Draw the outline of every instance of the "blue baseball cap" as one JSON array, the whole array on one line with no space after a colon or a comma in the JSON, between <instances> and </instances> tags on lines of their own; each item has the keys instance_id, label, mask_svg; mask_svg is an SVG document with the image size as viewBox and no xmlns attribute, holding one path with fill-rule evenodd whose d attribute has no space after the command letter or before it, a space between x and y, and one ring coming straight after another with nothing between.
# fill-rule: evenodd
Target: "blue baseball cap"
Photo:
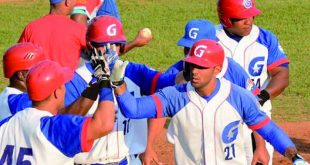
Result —
<instances>
[{"instance_id":1,"label":"blue baseball cap","mask_svg":"<svg viewBox=\"0 0 310 165\"><path fill-rule=\"evenodd\" d=\"M206 20L191 20L186 24L185 29L185 33L183 37L183 38L180 39L177 44L179 46L187 47L191 48L194 43L202 39L208 39L216 41L218 41L218 39L216 37L216 31L214 26L210 21Z\"/></svg>"},{"instance_id":2,"label":"blue baseball cap","mask_svg":"<svg viewBox=\"0 0 310 165\"><path fill-rule=\"evenodd\" d=\"M50 4L56 4L61 2L65 0L50 0Z\"/></svg>"}]
</instances>

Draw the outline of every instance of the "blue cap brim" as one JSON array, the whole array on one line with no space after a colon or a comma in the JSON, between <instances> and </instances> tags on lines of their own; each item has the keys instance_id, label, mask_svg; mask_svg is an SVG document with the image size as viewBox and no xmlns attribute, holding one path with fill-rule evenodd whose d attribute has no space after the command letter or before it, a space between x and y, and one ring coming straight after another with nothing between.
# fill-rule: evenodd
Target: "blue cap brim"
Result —
<instances>
[{"instance_id":1,"label":"blue cap brim","mask_svg":"<svg viewBox=\"0 0 310 165\"><path fill-rule=\"evenodd\" d=\"M177 45L180 46L191 48L194 43L192 40L184 39L186 38L182 38L178 41Z\"/></svg>"}]
</instances>

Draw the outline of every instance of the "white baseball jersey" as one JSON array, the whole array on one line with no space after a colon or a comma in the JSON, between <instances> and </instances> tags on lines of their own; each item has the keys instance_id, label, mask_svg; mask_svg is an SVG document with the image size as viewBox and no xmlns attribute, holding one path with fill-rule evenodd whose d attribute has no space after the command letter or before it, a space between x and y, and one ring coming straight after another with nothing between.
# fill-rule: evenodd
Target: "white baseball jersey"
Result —
<instances>
[{"instance_id":1,"label":"white baseball jersey","mask_svg":"<svg viewBox=\"0 0 310 165\"><path fill-rule=\"evenodd\" d=\"M288 59L286 55L280 45L276 37L271 32L253 25L252 29L249 35L241 38L239 42L226 34L221 24L216 27L219 43L224 47L225 55L232 58L243 67L257 87L262 90L268 85L270 78L268 71L269 71L276 67L284 64L288 64ZM264 105L260 108L271 118L271 112L272 108L270 99L264 103ZM270 165L272 164L273 147L267 142L267 149L271 158L269 162ZM247 145L248 150L248 154L252 153L251 144L248 140ZM251 157L249 157L248 162L250 165L251 161Z\"/></svg>"},{"instance_id":2,"label":"white baseball jersey","mask_svg":"<svg viewBox=\"0 0 310 165\"><path fill-rule=\"evenodd\" d=\"M9 95L16 94L20 94L23 92L15 88L9 87L7 87L5 88L4 89L0 95L0 121L12 115L13 114L15 114L15 112L12 113L9 106L8 101L8 99Z\"/></svg>"},{"instance_id":3,"label":"white baseball jersey","mask_svg":"<svg viewBox=\"0 0 310 165\"><path fill-rule=\"evenodd\" d=\"M269 118L263 112L259 111L258 104L255 98L250 92L235 85L224 79L217 80L216 88L212 94L206 98L199 96L190 83L165 88L151 96L145 97L138 101L132 99L128 92L122 95L117 97L121 110L125 114L132 118L146 118L167 116L172 117L168 129L168 138L170 142L174 144L175 150L175 156L176 164L246 164L247 162L244 147L244 123L253 127L262 127L269 122ZM145 107L149 107L147 111L143 110Z\"/></svg>"},{"instance_id":4,"label":"white baseball jersey","mask_svg":"<svg viewBox=\"0 0 310 165\"><path fill-rule=\"evenodd\" d=\"M10 165L15 164L33 164L56 165L73 165L73 156L80 152L86 152L91 148L92 142L86 140L86 127L89 120L85 117L74 115L61 115L53 116L51 113L33 108L28 108L19 112L14 115L0 122L0 164L6 164Z\"/></svg>"},{"instance_id":5,"label":"white baseball jersey","mask_svg":"<svg viewBox=\"0 0 310 165\"><path fill-rule=\"evenodd\" d=\"M93 147L90 152L86 153L82 153L78 154L75 158L75 163L82 163L80 164L89 163L103 163L117 162L121 160L127 156L132 155L139 154L145 151L146 144L147 140L147 123L146 119L142 119L138 120L125 118L120 112L116 101L115 100L116 114L116 119L113 131L107 135L96 140ZM77 74L87 83L91 81L92 75L89 62L77 69ZM125 81L130 92L136 97L140 97L140 88L129 79L125 77ZM98 106L97 101L93 105L91 109L88 111L88 115L92 115Z\"/></svg>"},{"instance_id":6,"label":"white baseball jersey","mask_svg":"<svg viewBox=\"0 0 310 165\"><path fill-rule=\"evenodd\" d=\"M248 36L242 37L242 39L238 42L227 35L223 28L221 24L216 27L217 32L217 36L219 40L219 43L224 47L225 55L232 58L243 67L258 88L263 89L267 86L270 78L268 71L280 65L288 63L288 59L280 45L277 39L272 33L268 31L253 25L251 32ZM264 105L261 109L265 112L270 116L272 107L269 99Z\"/></svg>"}]
</instances>

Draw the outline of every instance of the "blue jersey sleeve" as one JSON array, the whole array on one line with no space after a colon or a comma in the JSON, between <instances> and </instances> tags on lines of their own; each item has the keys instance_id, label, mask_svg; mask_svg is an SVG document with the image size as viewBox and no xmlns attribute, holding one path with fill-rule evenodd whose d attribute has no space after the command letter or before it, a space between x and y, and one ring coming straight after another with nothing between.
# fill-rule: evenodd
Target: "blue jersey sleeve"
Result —
<instances>
[{"instance_id":1,"label":"blue jersey sleeve","mask_svg":"<svg viewBox=\"0 0 310 165\"><path fill-rule=\"evenodd\" d=\"M125 76L126 77L133 81L134 83L140 87L141 93L143 95L149 95L153 93L157 90L167 86L170 86L175 84L175 74L163 74L160 72L148 67L148 66L141 64L134 63L130 62L126 67Z\"/></svg>"},{"instance_id":2,"label":"blue jersey sleeve","mask_svg":"<svg viewBox=\"0 0 310 165\"><path fill-rule=\"evenodd\" d=\"M258 40L258 42L266 46L268 50L268 54L267 67L268 70L271 70L276 67L281 66L288 67L289 60L288 60L287 56L283 50L276 36L271 32L267 30L260 28L260 34Z\"/></svg>"},{"instance_id":3,"label":"blue jersey sleeve","mask_svg":"<svg viewBox=\"0 0 310 165\"><path fill-rule=\"evenodd\" d=\"M257 130L258 133L265 139L270 143L271 143L274 148L280 153L285 156L285 152L288 147L295 147L294 143L291 140L285 132L274 123L275 122L269 121L268 124L258 129Z\"/></svg>"},{"instance_id":4,"label":"blue jersey sleeve","mask_svg":"<svg viewBox=\"0 0 310 165\"><path fill-rule=\"evenodd\" d=\"M156 106L157 116L160 117L164 116L165 117L171 117L173 116L183 108L189 102L189 98L187 97L186 90L186 85L188 84L184 83L186 84L182 84L165 88L157 92L153 95L153 98L155 102Z\"/></svg>"},{"instance_id":5,"label":"blue jersey sleeve","mask_svg":"<svg viewBox=\"0 0 310 165\"><path fill-rule=\"evenodd\" d=\"M287 135L277 126L275 125L265 113L259 110L259 106L258 103L253 95L248 91L237 86L233 85L232 86L231 95L229 95L228 100L231 104L238 112L242 118L249 127L251 129L258 132L265 139L273 145L275 149L281 153L283 155L284 155L286 148L294 146L294 145Z\"/></svg>"},{"instance_id":6,"label":"blue jersey sleeve","mask_svg":"<svg viewBox=\"0 0 310 165\"><path fill-rule=\"evenodd\" d=\"M260 128L267 124L270 120L266 114L259 109L259 104L254 95L252 94L248 91L240 87L233 84L232 83L231 92L227 100L238 112L244 121L250 128L255 130Z\"/></svg>"},{"instance_id":7,"label":"blue jersey sleeve","mask_svg":"<svg viewBox=\"0 0 310 165\"><path fill-rule=\"evenodd\" d=\"M68 107L70 105L79 98L84 90L87 86L88 85L86 81L79 75L75 72L73 77L70 81L65 84L66 89L65 98L65 107Z\"/></svg>"},{"instance_id":8,"label":"blue jersey sleeve","mask_svg":"<svg viewBox=\"0 0 310 165\"><path fill-rule=\"evenodd\" d=\"M125 93L121 95L116 97L118 104L123 115L127 118L137 119L150 118L155 118L157 114L156 113L156 107L155 102L152 97L153 96L147 96L139 98L136 98L132 95L131 95L129 91L126 91Z\"/></svg>"},{"instance_id":9,"label":"blue jersey sleeve","mask_svg":"<svg viewBox=\"0 0 310 165\"><path fill-rule=\"evenodd\" d=\"M32 102L29 97L28 94L29 93L23 93L21 94L13 94L8 96L8 103L11 113L14 114L18 112L27 108L32 107Z\"/></svg>"},{"instance_id":10,"label":"blue jersey sleeve","mask_svg":"<svg viewBox=\"0 0 310 165\"><path fill-rule=\"evenodd\" d=\"M224 77L224 78L228 80L234 84L250 91L255 95L257 95L260 91L259 89L250 78L249 76L243 68L231 58L227 57L228 65L227 71L225 72Z\"/></svg>"},{"instance_id":11,"label":"blue jersey sleeve","mask_svg":"<svg viewBox=\"0 0 310 165\"><path fill-rule=\"evenodd\" d=\"M183 62L184 64L183 60L181 60L179 61L168 68L165 72L165 73L170 74L176 74L180 72L181 71L183 71L183 66L184 68Z\"/></svg>"},{"instance_id":12,"label":"blue jersey sleeve","mask_svg":"<svg viewBox=\"0 0 310 165\"><path fill-rule=\"evenodd\" d=\"M49 142L50 142L65 155L69 157L72 157L81 152L85 152L89 151L94 141L86 141L87 125L90 118L88 118L76 115L56 115L58 116L46 117L41 118L41 123L40 127L42 132Z\"/></svg>"},{"instance_id":13,"label":"blue jersey sleeve","mask_svg":"<svg viewBox=\"0 0 310 165\"><path fill-rule=\"evenodd\" d=\"M121 111L125 117L138 119L145 118L159 118L163 117L172 116L184 107L189 101L185 93L186 88L186 84L181 84L183 85L164 88L163 90L160 90L151 96L147 96L139 98L135 98L127 91L122 95L117 97L117 100L120 107Z\"/></svg>"}]
</instances>

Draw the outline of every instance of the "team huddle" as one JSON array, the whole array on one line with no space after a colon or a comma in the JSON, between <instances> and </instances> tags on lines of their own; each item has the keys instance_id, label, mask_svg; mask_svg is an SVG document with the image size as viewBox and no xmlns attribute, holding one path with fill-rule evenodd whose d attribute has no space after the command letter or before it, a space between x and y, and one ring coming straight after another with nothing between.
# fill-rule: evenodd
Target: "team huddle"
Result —
<instances>
[{"instance_id":1,"label":"team huddle","mask_svg":"<svg viewBox=\"0 0 310 165\"><path fill-rule=\"evenodd\" d=\"M155 137L165 128L166 116L170 118L167 134L168 141L174 145L175 164L182 165L210 164L245 165L271 165L274 149L297 165L309 164L298 154L297 148L285 132L271 120L271 100L283 92L289 81L289 61L278 40L272 32L254 25L254 18L262 12L255 7L254 0L217 0L217 10L220 24L215 26L210 21L193 19L186 24L183 37L177 43L184 51L184 58L169 67L164 73L142 64L122 60L121 56L135 48L147 45L153 38L148 28L139 30L134 40L128 42L126 38L118 9L115 0L50 0L50 13L29 23L25 28L16 44L7 49L3 56L3 69L5 78L9 79L9 84L0 95L0 165L9 164L84 165L88 164L117 165L163 164L158 158L153 146Z\"/></svg>"}]
</instances>

